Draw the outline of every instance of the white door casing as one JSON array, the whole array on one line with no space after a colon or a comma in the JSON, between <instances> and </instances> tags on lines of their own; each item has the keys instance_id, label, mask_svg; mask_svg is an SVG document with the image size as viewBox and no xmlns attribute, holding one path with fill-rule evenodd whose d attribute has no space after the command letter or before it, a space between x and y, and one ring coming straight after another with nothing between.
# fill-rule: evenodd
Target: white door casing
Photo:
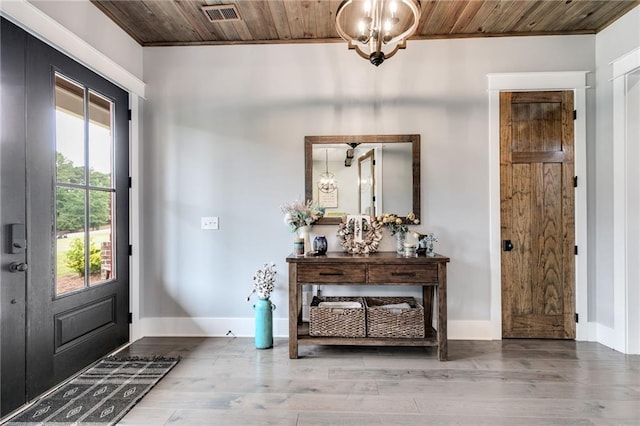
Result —
<instances>
[{"instance_id":1,"label":"white door casing","mask_svg":"<svg viewBox=\"0 0 640 426\"><path fill-rule=\"evenodd\" d=\"M501 253L500 228L500 91L573 90L574 94L574 105L577 114L574 131L575 143L575 173L580 183L575 192L575 243L579 248L575 266L576 312L582 315L582 319L576 326L576 340L589 340L587 321L587 218L586 153L586 77L588 71L572 71L566 72L498 73L488 74L489 112L490 220L490 264L491 286L491 338L500 340L502 335L501 310Z\"/></svg>"}]
</instances>

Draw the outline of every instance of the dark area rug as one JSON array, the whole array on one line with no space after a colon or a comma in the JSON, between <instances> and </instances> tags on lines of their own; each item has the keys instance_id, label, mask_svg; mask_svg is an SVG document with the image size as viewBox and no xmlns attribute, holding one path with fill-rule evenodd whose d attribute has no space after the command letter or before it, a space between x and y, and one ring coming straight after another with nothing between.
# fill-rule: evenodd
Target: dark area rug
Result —
<instances>
[{"instance_id":1,"label":"dark area rug","mask_svg":"<svg viewBox=\"0 0 640 426\"><path fill-rule=\"evenodd\" d=\"M129 358L113 356L100 361L80 375L9 420L6 424L19 426L32 425L65 425L69 424L84 425L96 424L103 425L113 425L119 420L160 380L179 362L178 358Z\"/></svg>"}]
</instances>

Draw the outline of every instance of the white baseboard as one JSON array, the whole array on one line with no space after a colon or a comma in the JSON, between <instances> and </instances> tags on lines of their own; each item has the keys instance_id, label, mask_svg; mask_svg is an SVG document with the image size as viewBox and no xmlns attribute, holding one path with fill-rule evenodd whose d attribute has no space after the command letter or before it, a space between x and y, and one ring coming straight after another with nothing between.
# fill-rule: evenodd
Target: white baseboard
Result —
<instances>
[{"instance_id":1,"label":"white baseboard","mask_svg":"<svg viewBox=\"0 0 640 426\"><path fill-rule=\"evenodd\" d=\"M589 332L590 341L594 341L602 344L612 349L620 351L618 343L616 334L614 329L598 323L590 322L590 334Z\"/></svg>"},{"instance_id":2,"label":"white baseboard","mask_svg":"<svg viewBox=\"0 0 640 426\"><path fill-rule=\"evenodd\" d=\"M253 337L255 332L255 321L253 317L239 318L213 318L207 317L193 318L177 317L168 318L141 318L136 326L140 331L139 335L149 337L219 337L226 336L229 332L235 337ZM488 320L448 320L448 340L494 340L492 333L492 322ZM594 341L619 351L614 329L592 322L588 325L588 341ZM288 337L288 318L273 318L273 332L275 337Z\"/></svg>"},{"instance_id":3,"label":"white baseboard","mask_svg":"<svg viewBox=\"0 0 640 426\"><path fill-rule=\"evenodd\" d=\"M493 340L493 323L489 320L450 320L447 322L448 328L448 340Z\"/></svg>"},{"instance_id":4,"label":"white baseboard","mask_svg":"<svg viewBox=\"0 0 640 426\"><path fill-rule=\"evenodd\" d=\"M253 337L255 334L255 320L253 317L243 318L221 318L199 317L159 317L154 318L140 318L140 327L143 336L152 337L180 336L191 337L217 337L231 335L238 337ZM274 336L288 336L288 319L273 318L273 328Z\"/></svg>"},{"instance_id":5,"label":"white baseboard","mask_svg":"<svg viewBox=\"0 0 640 426\"><path fill-rule=\"evenodd\" d=\"M225 336L229 333L237 337L254 337L254 317L242 318L214 318L204 317L196 318L140 318L138 326L142 336L153 337L183 336L187 337L216 337ZM448 325L448 339L453 340L491 340L491 321L465 321L449 320ZM288 318L273 318L273 333L275 337L288 337Z\"/></svg>"}]
</instances>

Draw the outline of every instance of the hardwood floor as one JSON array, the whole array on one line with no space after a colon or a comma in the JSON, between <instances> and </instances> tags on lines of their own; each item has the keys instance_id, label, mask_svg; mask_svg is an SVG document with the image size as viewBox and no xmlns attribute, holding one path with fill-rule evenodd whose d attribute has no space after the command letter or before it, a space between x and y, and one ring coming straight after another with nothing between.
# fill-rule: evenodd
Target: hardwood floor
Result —
<instances>
[{"instance_id":1,"label":"hardwood floor","mask_svg":"<svg viewBox=\"0 0 640 426\"><path fill-rule=\"evenodd\" d=\"M254 349L253 338L146 338L136 341L121 354L181 356L183 360L119 423L125 425L404 425L640 425L640 356L624 355L597 343L550 340L449 341L449 362L438 362L433 348L399 348L302 346L300 359L289 360L287 339L276 339L274 349L260 350Z\"/></svg>"}]
</instances>

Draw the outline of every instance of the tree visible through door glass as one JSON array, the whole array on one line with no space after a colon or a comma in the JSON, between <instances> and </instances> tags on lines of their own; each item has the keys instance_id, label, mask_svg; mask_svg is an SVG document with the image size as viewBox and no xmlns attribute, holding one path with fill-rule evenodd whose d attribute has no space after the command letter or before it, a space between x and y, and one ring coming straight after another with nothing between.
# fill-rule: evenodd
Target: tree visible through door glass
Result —
<instances>
[{"instance_id":1,"label":"tree visible through door glass","mask_svg":"<svg viewBox=\"0 0 640 426\"><path fill-rule=\"evenodd\" d=\"M109 281L115 277L113 226L115 190L113 180L113 103L108 99L57 73L55 98L56 106L56 210L55 214L56 232L56 295L82 290L89 286Z\"/></svg>"}]
</instances>

